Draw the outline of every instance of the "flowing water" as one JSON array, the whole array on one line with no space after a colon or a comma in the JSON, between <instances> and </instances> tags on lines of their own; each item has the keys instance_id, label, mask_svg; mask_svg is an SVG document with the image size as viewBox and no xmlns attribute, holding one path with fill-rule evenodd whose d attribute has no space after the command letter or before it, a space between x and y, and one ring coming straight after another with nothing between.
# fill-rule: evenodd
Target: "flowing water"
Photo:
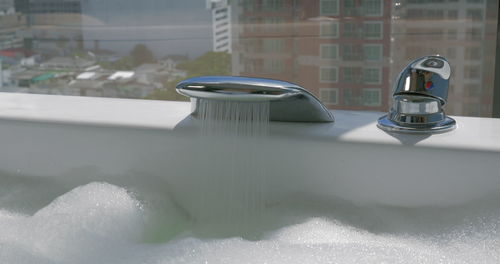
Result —
<instances>
[{"instance_id":1,"label":"flowing water","mask_svg":"<svg viewBox=\"0 0 500 264\"><path fill-rule=\"evenodd\" d=\"M212 229L222 225L225 230L244 230L259 221L265 209L265 191L266 181L265 160L261 159L260 146L268 134L269 126L269 102L249 102L227 101L199 99L198 119L201 124L200 148L210 149L208 156L204 150L198 158L198 166L203 166L202 171L208 172L198 176L200 202L194 214L204 223L216 222ZM215 205L207 205L207 201Z\"/></svg>"}]
</instances>

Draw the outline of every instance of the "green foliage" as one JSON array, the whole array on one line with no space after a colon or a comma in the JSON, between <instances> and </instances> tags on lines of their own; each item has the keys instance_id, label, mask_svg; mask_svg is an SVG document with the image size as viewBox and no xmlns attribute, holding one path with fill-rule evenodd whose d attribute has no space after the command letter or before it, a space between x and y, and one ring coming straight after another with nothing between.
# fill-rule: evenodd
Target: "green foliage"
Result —
<instances>
[{"instance_id":1,"label":"green foliage","mask_svg":"<svg viewBox=\"0 0 500 264\"><path fill-rule=\"evenodd\" d=\"M182 79L179 79L174 81L166 83L166 90L157 90L148 95L145 99L159 100L178 101L189 101L189 98L184 96L177 93L175 89L175 85Z\"/></svg>"},{"instance_id":2,"label":"green foliage","mask_svg":"<svg viewBox=\"0 0 500 264\"><path fill-rule=\"evenodd\" d=\"M153 52L144 44L137 44L132 50L130 53L130 56L133 60L134 65L137 66L141 65L145 63L151 63L155 62L155 60Z\"/></svg>"},{"instance_id":3,"label":"green foliage","mask_svg":"<svg viewBox=\"0 0 500 264\"><path fill-rule=\"evenodd\" d=\"M223 52L207 52L201 56L191 61L186 61L178 64L177 68L185 71L188 73L188 77L196 76L211 75L231 75L231 58L229 53Z\"/></svg>"}]
</instances>

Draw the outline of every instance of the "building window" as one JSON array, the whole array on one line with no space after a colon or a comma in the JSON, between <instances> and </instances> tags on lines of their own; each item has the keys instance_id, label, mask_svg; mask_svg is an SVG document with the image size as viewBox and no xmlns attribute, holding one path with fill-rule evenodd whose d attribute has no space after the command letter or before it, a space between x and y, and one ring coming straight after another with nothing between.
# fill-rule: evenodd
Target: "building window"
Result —
<instances>
[{"instance_id":1,"label":"building window","mask_svg":"<svg viewBox=\"0 0 500 264\"><path fill-rule=\"evenodd\" d=\"M357 24L354 22L344 22L343 25L343 36L347 38L355 38L359 37L360 34L359 33Z\"/></svg>"},{"instance_id":2,"label":"building window","mask_svg":"<svg viewBox=\"0 0 500 264\"><path fill-rule=\"evenodd\" d=\"M263 39L263 52L268 53L282 53L283 51L283 39L275 38L265 38L267 39Z\"/></svg>"},{"instance_id":3,"label":"building window","mask_svg":"<svg viewBox=\"0 0 500 264\"><path fill-rule=\"evenodd\" d=\"M466 11L466 15L467 19L469 19L473 21L482 21L483 19L483 10L481 9L469 9Z\"/></svg>"},{"instance_id":4,"label":"building window","mask_svg":"<svg viewBox=\"0 0 500 264\"><path fill-rule=\"evenodd\" d=\"M320 15L333 16L338 15L339 11L339 1L337 0L320 0Z\"/></svg>"},{"instance_id":5,"label":"building window","mask_svg":"<svg viewBox=\"0 0 500 264\"><path fill-rule=\"evenodd\" d=\"M343 104L347 106L352 105L353 105L352 94L352 90L347 88L344 88L343 91Z\"/></svg>"},{"instance_id":6,"label":"building window","mask_svg":"<svg viewBox=\"0 0 500 264\"><path fill-rule=\"evenodd\" d=\"M379 68L364 68L363 71L363 79L364 83L369 84L380 84L381 82L381 69Z\"/></svg>"},{"instance_id":7,"label":"building window","mask_svg":"<svg viewBox=\"0 0 500 264\"><path fill-rule=\"evenodd\" d=\"M482 30L479 28L470 28L466 30L466 36L467 40L481 40L482 36Z\"/></svg>"},{"instance_id":8,"label":"building window","mask_svg":"<svg viewBox=\"0 0 500 264\"><path fill-rule=\"evenodd\" d=\"M481 96L481 86L476 84L465 84L464 86L464 90L468 95L470 97L477 97Z\"/></svg>"},{"instance_id":9,"label":"building window","mask_svg":"<svg viewBox=\"0 0 500 264\"><path fill-rule=\"evenodd\" d=\"M364 88L362 91L362 97L363 105L368 106L380 106L381 104L381 90L377 88Z\"/></svg>"},{"instance_id":10,"label":"building window","mask_svg":"<svg viewBox=\"0 0 500 264\"><path fill-rule=\"evenodd\" d=\"M357 67L343 67L342 70L342 81L346 83L360 83L362 79L361 72L361 68Z\"/></svg>"},{"instance_id":11,"label":"building window","mask_svg":"<svg viewBox=\"0 0 500 264\"><path fill-rule=\"evenodd\" d=\"M338 103L338 89L334 88L320 88L320 102L321 100L324 104L331 105L337 105Z\"/></svg>"},{"instance_id":12,"label":"building window","mask_svg":"<svg viewBox=\"0 0 500 264\"><path fill-rule=\"evenodd\" d=\"M321 37L330 38L338 38L338 22L321 22L320 25L320 35Z\"/></svg>"},{"instance_id":13,"label":"building window","mask_svg":"<svg viewBox=\"0 0 500 264\"><path fill-rule=\"evenodd\" d=\"M360 46L358 45L351 45L347 44L342 46L342 59L348 61L354 61L361 60L362 58L362 51Z\"/></svg>"},{"instance_id":14,"label":"building window","mask_svg":"<svg viewBox=\"0 0 500 264\"><path fill-rule=\"evenodd\" d=\"M363 23L363 34L364 38L369 39L382 39L383 35L383 22L381 21L369 21Z\"/></svg>"},{"instance_id":15,"label":"building window","mask_svg":"<svg viewBox=\"0 0 500 264\"><path fill-rule=\"evenodd\" d=\"M482 56L482 49L479 47L467 47L465 50L465 59L470 60L480 60Z\"/></svg>"},{"instance_id":16,"label":"building window","mask_svg":"<svg viewBox=\"0 0 500 264\"><path fill-rule=\"evenodd\" d=\"M334 44L323 44L321 45L320 46L320 57L323 59L338 59L338 45Z\"/></svg>"},{"instance_id":17,"label":"building window","mask_svg":"<svg viewBox=\"0 0 500 264\"><path fill-rule=\"evenodd\" d=\"M337 82L338 78L338 71L336 67L321 67L320 70L320 82L324 82L333 83Z\"/></svg>"},{"instance_id":18,"label":"building window","mask_svg":"<svg viewBox=\"0 0 500 264\"><path fill-rule=\"evenodd\" d=\"M481 67L477 66L465 66L464 69L464 77L468 79L479 79L481 76L481 71L480 73Z\"/></svg>"},{"instance_id":19,"label":"building window","mask_svg":"<svg viewBox=\"0 0 500 264\"><path fill-rule=\"evenodd\" d=\"M344 11L343 11L345 15L350 16L354 16L358 15L357 13L357 9L354 0L344 0L343 3L344 7Z\"/></svg>"},{"instance_id":20,"label":"building window","mask_svg":"<svg viewBox=\"0 0 500 264\"><path fill-rule=\"evenodd\" d=\"M382 59L382 45L378 44L365 44L367 45L363 45L363 50L364 60L373 61L378 61Z\"/></svg>"},{"instance_id":21,"label":"building window","mask_svg":"<svg viewBox=\"0 0 500 264\"><path fill-rule=\"evenodd\" d=\"M383 1L381 0L363 0L362 2L363 12L365 16L382 16L383 14Z\"/></svg>"},{"instance_id":22,"label":"building window","mask_svg":"<svg viewBox=\"0 0 500 264\"><path fill-rule=\"evenodd\" d=\"M263 68L264 72L269 73L280 73L284 71L284 65L283 60L279 59L276 59L272 58L274 59L264 59L263 66Z\"/></svg>"},{"instance_id":23,"label":"building window","mask_svg":"<svg viewBox=\"0 0 500 264\"><path fill-rule=\"evenodd\" d=\"M282 9L283 7L283 0L263 0L263 7L264 11L278 11Z\"/></svg>"}]
</instances>

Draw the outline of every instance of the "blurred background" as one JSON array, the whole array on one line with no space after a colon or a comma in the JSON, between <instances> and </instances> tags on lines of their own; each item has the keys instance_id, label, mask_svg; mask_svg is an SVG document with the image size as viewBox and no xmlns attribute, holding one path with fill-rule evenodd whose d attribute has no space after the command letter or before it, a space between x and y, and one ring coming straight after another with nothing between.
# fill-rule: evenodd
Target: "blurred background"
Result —
<instances>
[{"instance_id":1,"label":"blurred background","mask_svg":"<svg viewBox=\"0 0 500 264\"><path fill-rule=\"evenodd\" d=\"M0 92L12 92L168 100L188 100L175 92L175 84L184 78L202 75L238 75L279 79L299 84L314 93L328 108L375 111L387 111L390 107L393 82L403 67L410 61L418 57L434 54L445 56L452 66L452 73L449 100L446 108L447 114L491 117L493 108L498 10L498 1L492 0L197 0L0 0Z\"/></svg>"}]
</instances>

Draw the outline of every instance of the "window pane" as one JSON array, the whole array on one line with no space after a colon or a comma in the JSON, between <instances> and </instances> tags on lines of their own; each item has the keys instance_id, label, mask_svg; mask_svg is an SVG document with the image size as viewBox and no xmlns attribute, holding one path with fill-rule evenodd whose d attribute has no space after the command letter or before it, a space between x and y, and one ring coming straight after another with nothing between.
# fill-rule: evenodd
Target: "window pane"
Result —
<instances>
[{"instance_id":1,"label":"window pane","mask_svg":"<svg viewBox=\"0 0 500 264\"><path fill-rule=\"evenodd\" d=\"M322 44L321 47L321 58L326 59L338 59L338 46L335 44Z\"/></svg>"},{"instance_id":2,"label":"window pane","mask_svg":"<svg viewBox=\"0 0 500 264\"><path fill-rule=\"evenodd\" d=\"M320 99L320 89L336 89L325 98L336 96L336 103L327 106L340 109L389 111L392 88L399 73L410 61L425 55L438 54L448 58L452 70L448 102L445 111L451 115L470 115L491 116L493 106L494 74L499 2L495 0L313 0L309 1L275 0L219 0L215 1L175 0L105 0L0 0L0 91L15 92L173 100L189 100L175 92L176 83L188 77L206 75L234 75L277 79L298 83Z\"/></svg>"},{"instance_id":3,"label":"window pane","mask_svg":"<svg viewBox=\"0 0 500 264\"><path fill-rule=\"evenodd\" d=\"M338 10L339 0L320 0L320 14L323 15L338 15Z\"/></svg>"},{"instance_id":4,"label":"window pane","mask_svg":"<svg viewBox=\"0 0 500 264\"><path fill-rule=\"evenodd\" d=\"M329 67L324 67L320 69L320 81L323 82L337 82L337 68Z\"/></svg>"}]
</instances>

